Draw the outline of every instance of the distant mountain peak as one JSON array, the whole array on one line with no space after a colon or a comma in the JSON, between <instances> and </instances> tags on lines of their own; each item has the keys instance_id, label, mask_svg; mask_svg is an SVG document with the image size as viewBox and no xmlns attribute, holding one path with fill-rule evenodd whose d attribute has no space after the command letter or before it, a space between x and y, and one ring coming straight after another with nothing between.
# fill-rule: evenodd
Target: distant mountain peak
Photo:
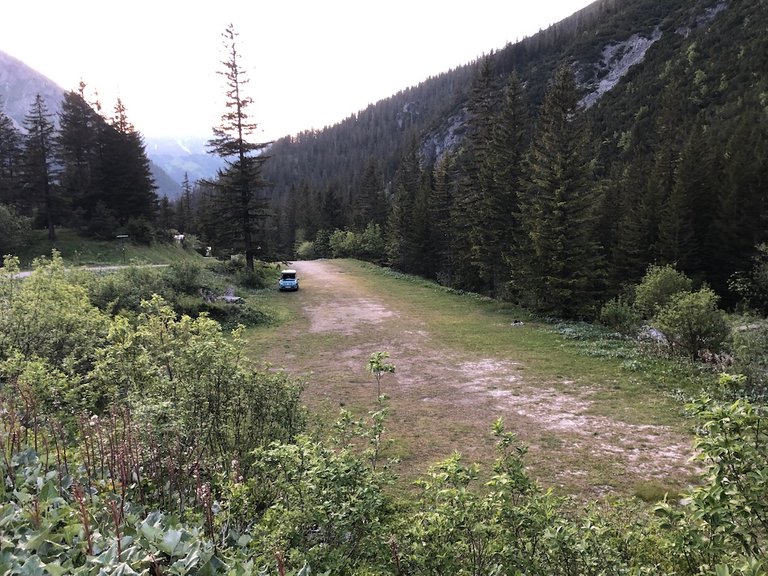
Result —
<instances>
[{"instance_id":1,"label":"distant mountain peak","mask_svg":"<svg viewBox=\"0 0 768 576\"><path fill-rule=\"evenodd\" d=\"M65 91L53 81L33 69L18 59L0 50L0 105L6 114L18 128L22 129L25 116L28 112L33 101L38 94L42 96L50 112L54 115L60 108Z\"/></svg>"}]
</instances>

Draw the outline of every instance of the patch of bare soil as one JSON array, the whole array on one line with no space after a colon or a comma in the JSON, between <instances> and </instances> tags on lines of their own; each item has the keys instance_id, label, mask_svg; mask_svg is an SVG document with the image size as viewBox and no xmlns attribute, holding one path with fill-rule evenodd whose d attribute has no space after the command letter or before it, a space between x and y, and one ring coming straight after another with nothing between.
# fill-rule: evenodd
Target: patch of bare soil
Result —
<instances>
[{"instance_id":1,"label":"patch of bare soil","mask_svg":"<svg viewBox=\"0 0 768 576\"><path fill-rule=\"evenodd\" d=\"M525 381L523 365L507 359L468 356L466 352L441 349L418 316L398 309L398 303L370 288L332 261L294 262L302 283L298 302L309 325L308 337L327 338L328 347L308 357L301 354L302 337L289 342L270 359L278 365L287 365L281 361L290 358L289 371L312 375L305 396L312 409L334 411L341 406L373 408L376 391L364 367L371 352L388 350L398 372L385 378L384 388L391 399L390 435L396 439L395 453L402 457L404 474L416 475L454 451L460 451L468 461L491 461L494 442L489 433L491 422L500 417L529 449L528 463L532 473L545 484L589 494L599 494L616 489L625 491L646 481L667 485L682 485L691 478L691 438L665 426L631 424L616 418L594 413L595 391L561 381L547 385Z\"/></svg>"}]
</instances>

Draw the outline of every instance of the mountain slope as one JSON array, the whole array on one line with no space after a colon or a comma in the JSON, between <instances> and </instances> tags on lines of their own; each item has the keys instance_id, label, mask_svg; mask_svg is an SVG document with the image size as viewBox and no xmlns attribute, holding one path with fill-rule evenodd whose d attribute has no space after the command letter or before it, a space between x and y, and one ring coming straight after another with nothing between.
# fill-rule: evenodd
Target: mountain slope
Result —
<instances>
[{"instance_id":1,"label":"mountain slope","mask_svg":"<svg viewBox=\"0 0 768 576\"><path fill-rule=\"evenodd\" d=\"M467 119L466 106L472 82L477 72L478 63L474 62L428 79L352 115L338 124L320 131L311 131L278 140L272 148L272 160L265 169L278 197L302 180L319 190L337 186L343 199L347 200L355 194L363 168L369 156L380 158L387 181L393 177L401 150L404 136L411 131L419 134L427 159L454 147L460 142ZM575 67L583 88L585 105L594 105L605 93L619 85L633 67L642 67L647 51L660 40L665 45L683 30L690 34L708 26L729 4L721 0L653 0L599 0L570 17L531 37L507 46L490 56L500 81L515 70L525 84L533 111L541 104L546 87L558 65L567 63Z\"/></svg>"},{"instance_id":2,"label":"mountain slope","mask_svg":"<svg viewBox=\"0 0 768 576\"><path fill-rule=\"evenodd\" d=\"M22 127L24 118L37 94L42 95L51 113L60 110L64 92L62 88L46 77L40 74L19 60L5 53L0 50L0 105L18 128Z\"/></svg>"},{"instance_id":3,"label":"mountain slope","mask_svg":"<svg viewBox=\"0 0 768 576\"><path fill-rule=\"evenodd\" d=\"M598 0L573 16L525 40L508 46L486 58L491 76L484 95L492 115L502 107L502 90L513 71L523 84L529 136L536 133L538 112L557 69L573 71L581 104L572 117L571 130L583 130L586 179L595 219L590 239L601 251L599 299L621 292L622 286L636 282L650 263L670 263L735 303L729 288L732 274L749 270L760 243L768 240L768 5L764 0ZM409 249L423 261L433 261L430 212L435 162L449 152L460 163L446 176L450 193L466 204L450 207L453 272L464 254L464 278L478 277L475 258L485 251L479 235L465 237L472 247L456 245L456 235L475 225L466 216L481 192L468 169L484 149L466 135L481 128L470 104L481 84L480 61L429 79L353 115L333 127L280 140L271 148L272 159L266 165L267 179L274 184L275 226L280 233L278 253L290 253L296 243L313 237L318 231L352 227L359 212L366 169L373 162L381 170L383 189L395 217L407 216L410 239L400 237L391 243L390 260ZM508 193L524 202L531 187L529 169ZM521 237L514 238L515 215L506 215L509 250L519 250ZM422 175L413 178L413 159L403 155L415 141ZM408 269L424 269L415 260Z\"/></svg>"}]
</instances>

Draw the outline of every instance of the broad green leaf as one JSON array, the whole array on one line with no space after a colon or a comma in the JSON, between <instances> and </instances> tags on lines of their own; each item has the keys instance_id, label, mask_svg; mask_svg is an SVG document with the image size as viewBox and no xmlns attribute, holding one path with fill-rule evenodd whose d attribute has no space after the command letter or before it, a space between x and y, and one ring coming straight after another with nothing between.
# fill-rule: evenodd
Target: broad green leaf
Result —
<instances>
[{"instance_id":1,"label":"broad green leaf","mask_svg":"<svg viewBox=\"0 0 768 576\"><path fill-rule=\"evenodd\" d=\"M170 556L179 555L176 552L182 537L182 530L169 529L163 536L162 541L158 543L158 548Z\"/></svg>"},{"instance_id":2,"label":"broad green leaf","mask_svg":"<svg viewBox=\"0 0 768 576\"><path fill-rule=\"evenodd\" d=\"M46 502L54 498L58 497L58 490L54 481L50 480L42 486L39 494L39 498L41 502Z\"/></svg>"},{"instance_id":3,"label":"broad green leaf","mask_svg":"<svg viewBox=\"0 0 768 576\"><path fill-rule=\"evenodd\" d=\"M69 569L62 567L59 562L54 562L45 564L45 568L51 576L62 576L65 574L69 573Z\"/></svg>"},{"instance_id":4,"label":"broad green leaf","mask_svg":"<svg viewBox=\"0 0 768 576\"><path fill-rule=\"evenodd\" d=\"M37 555L34 555L29 557L22 567L19 573L22 576L45 576L45 566Z\"/></svg>"}]
</instances>

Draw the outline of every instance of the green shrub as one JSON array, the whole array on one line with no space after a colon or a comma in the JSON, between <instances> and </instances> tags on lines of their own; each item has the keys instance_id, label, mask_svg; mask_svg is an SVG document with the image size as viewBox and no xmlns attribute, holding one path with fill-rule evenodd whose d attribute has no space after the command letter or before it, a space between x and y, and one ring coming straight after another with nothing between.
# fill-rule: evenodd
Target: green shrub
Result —
<instances>
[{"instance_id":1,"label":"green shrub","mask_svg":"<svg viewBox=\"0 0 768 576\"><path fill-rule=\"evenodd\" d=\"M717 308L718 297L711 289L705 288L695 292L680 292L672 296L667 305L661 308L652 320L652 325L663 333L673 350L679 350L694 360L701 351L707 350L718 353L729 334L730 329L723 311Z\"/></svg>"},{"instance_id":2,"label":"green shrub","mask_svg":"<svg viewBox=\"0 0 768 576\"><path fill-rule=\"evenodd\" d=\"M624 335L630 335L635 333L640 328L641 320L638 310L619 296L605 303L600 312L600 322L606 326Z\"/></svg>"},{"instance_id":3,"label":"green shrub","mask_svg":"<svg viewBox=\"0 0 768 576\"><path fill-rule=\"evenodd\" d=\"M166 271L166 277L169 284L176 292L186 294L194 294L199 292L204 268L200 263L188 260L177 260L170 265Z\"/></svg>"},{"instance_id":4,"label":"green shrub","mask_svg":"<svg viewBox=\"0 0 768 576\"><path fill-rule=\"evenodd\" d=\"M768 395L768 321L763 320L740 328L733 332L733 370L745 377L745 385L750 393L763 396Z\"/></svg>"},{"instance_id":5,"label":"green shrub","mask_svg":"<svg viewBox=\"0 0 768 576\"><path fill-rule=\"evenodd\" d=\"M8 254L14 254L16 250L25 244L28 240L31 228L31 219L18 215L13 207L2 205L0 203L0 256Z\"/></svg>"},{"instance_id":6,"label":"green shrub","mask_svg":"<svg viewBox=\"0 0 768 576\"><path fill-rule=\"evenodd\" d=\"M635 307L642 318L647 319L651 318L672 299L672 297L681 292L690 292L692 288L692 281L686 276L670 265L659 266L650 264L644 277L635 290Z\"/></svg>"},{"instance_id":7,"label":"green shrub","mask_svg":"<svg viewBox=\"0 0 768 576\"><path fill-rule=\"evenodd\" d=\"M43 358L53 367L77 371L85 369L92 361L97 347L106 338L108 327L108 318L89 302L87 289L70 282L61 257L55 250L51 260L35 259L34 271L30 277L22 281L11 276L0 276L0 361L16 352L24 359ZM18 268L18 261L14 258L5 258L5 269L11 271Z\"/></svg>"},{"instance_id":8,"label":"green shrub","mask_svg":"<svg viewBox=\"0 0 768 576\"><path fill-rule=\"evenodd\" d=\"M748 307L758 311L763 315L768 315L768 244L761 244L756 247L757 253L753 259L752 267L749 271L735 274L729 281L729 289L741 297L743 301Z\"/></svg>"},{"instance_id":9,"label":"green shrub","mask_svg":"<svg viewBox=\"0 0 768 576\"><path fill-rule=\"evenodd\" d=\"M93 282L89 283L89 289L91 302L100 309L115 314L121 311L139 311L142 300L150 300L153 294L158 294L172 300L172 291L163 272L159 269L143 266L130 266L130 267L105 273L97 276Z\"/></svg>"},{"instance_id":10,"label":"green shrub","mask_svg":"<svg viewBox=\"0 0 768 576\"><path fill-rule=\"evenodd\" d=\"M204 313L213 319L228 327L233 327L239 324L247 326L264 325L272 324L274 317L268 312L257 308L248 303L233 304L216 301L211 302L198 297L187 295L179 295L174 304L174 310L179 314L196 318Z\"/></svg>"},{"instance_id":11,"label":"green shrub","mask_svg":"<svg viewBox=\"0 0 768 576\"><path fill-rule=\"evenodd\" d=\"M298 259L305 260L312 260L316 258L314 247L314 243L309 241L305 241L300 244L296 250L296 255Z\"/></svg>"},{"instance_id":12,"label":"green shrub","mask_svg":"<svg viewBox=\"0 0 768 576\"><path fill-rule=\"evenodd\" d=\"M140 244L147 245L151 244L154 239L155 231L151 223L147 220L143 218L130 218L125 226L126 232L129 236L130 241Z\"/></svg>"},{"instance_id":13,"label":"green shrub","mask_svg":"<svg viewBox=\"0 0 768 576\"><path fill-rule=\"evenodd\" d=\"M239 270L235 275L235 280L239 286L249 289L261 289L267 286L266 277L263 269L259 267L255 267L253 271L250 271L246 269Z\"/></svg>"}]
</instances>

